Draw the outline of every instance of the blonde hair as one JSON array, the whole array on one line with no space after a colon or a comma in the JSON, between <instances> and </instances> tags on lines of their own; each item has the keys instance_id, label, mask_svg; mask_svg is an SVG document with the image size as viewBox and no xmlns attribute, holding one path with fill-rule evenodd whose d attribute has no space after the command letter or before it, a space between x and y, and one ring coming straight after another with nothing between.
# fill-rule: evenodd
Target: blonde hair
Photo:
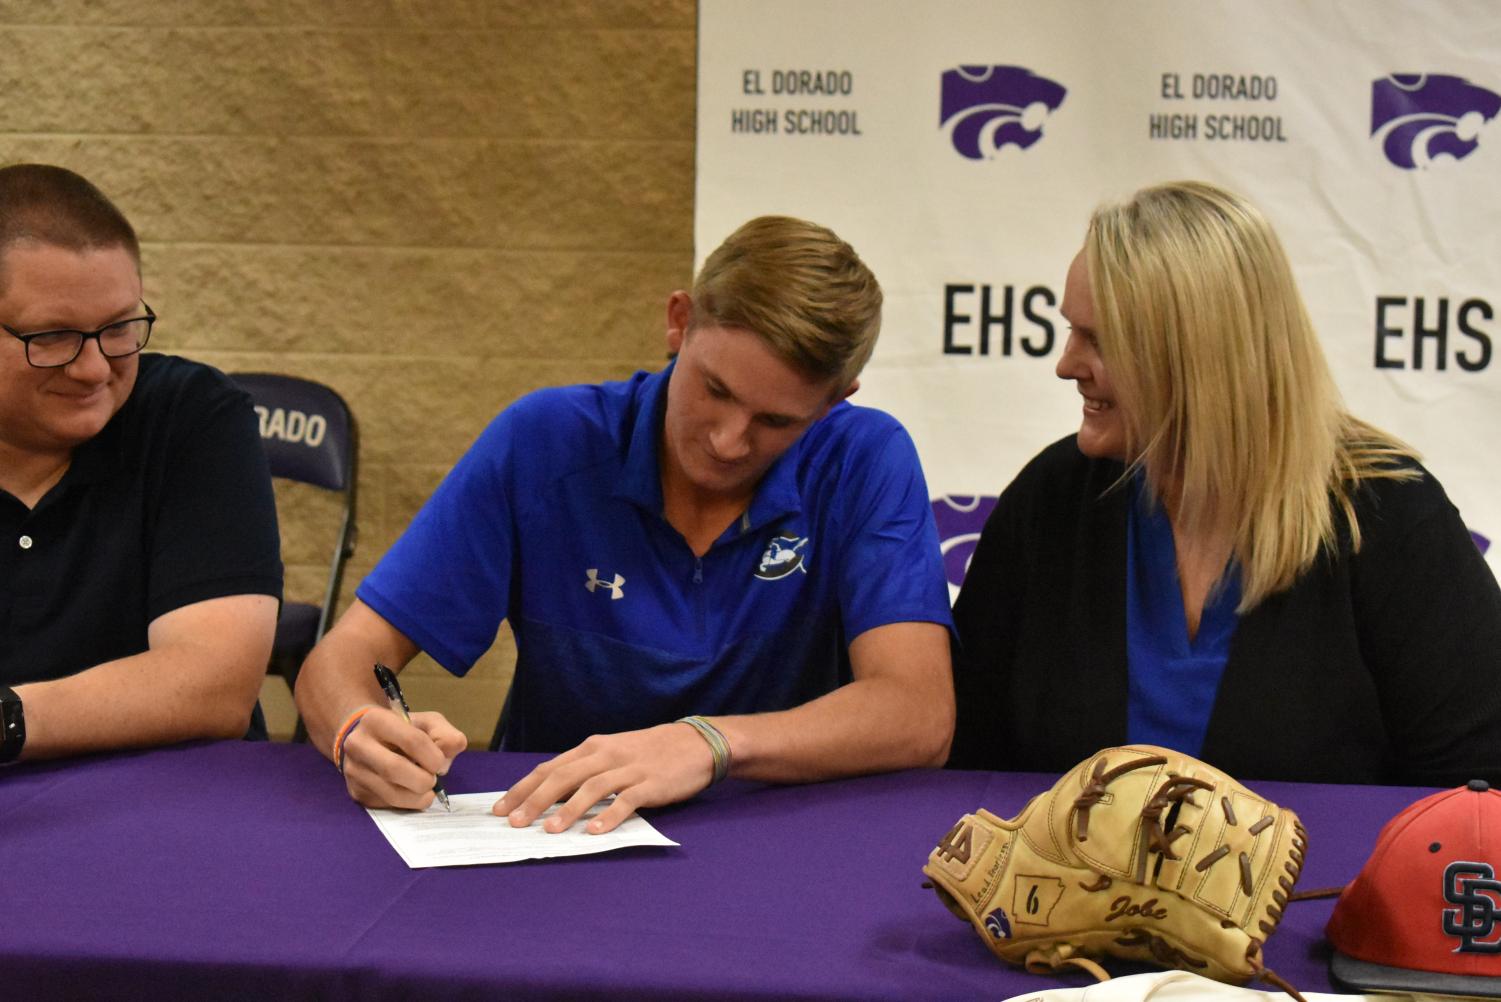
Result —
<instances>
[{"instance_id":1,"label":"blonde hair","mask_svg":"<svg viewBox=\"0 0 1501 1002\"><path fill-rule=\"evenodd\" d=\"M695 328L706 324L742 328L759 336L777 355L814 380L837 380L841 392L859 375L874 349L880 326L882 292L876 279L851 246L825 227L787 216L762 216L743 224L708 257L696 278L692 292Z\"/></svg>"},{"instance_id":2,"label":"blonde hair","mask_svg":"<svg viewBox=\"0 0 1501 1002\"><path fill-rule=\"evenodd\" d=\"M1144 473L1153 498L1176 490L1175 521L1191 538L1230 538L1240 567L1243 613L1291 584L1337 542L1336 505L1358 550L1361 538L1350 495L1361 480L1376 477L1407 479L1418 475L1411 448L1346 412L1278 239L1261 212L1231 192L1200 182L1176 182L1143 189L1126 202L1097 209L1090 224L1085 251L1098 321L1101 356L1124 406L1127 454Z\"/></svg>"}]
</instances>

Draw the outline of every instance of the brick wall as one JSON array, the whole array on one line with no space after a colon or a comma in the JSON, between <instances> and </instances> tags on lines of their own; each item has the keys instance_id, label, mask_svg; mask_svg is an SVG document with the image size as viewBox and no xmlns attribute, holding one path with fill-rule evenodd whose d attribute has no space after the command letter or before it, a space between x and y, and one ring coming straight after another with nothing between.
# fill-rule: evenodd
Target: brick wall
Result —
<instances>
[{"instance_id":1,"label":"brick wall","mask_svg":"<svg viewBox=\"0 0 1501 1002\"><path fill-rule=\"evenodd\" d=\"M346 580L345 600L473 438L501 407L536 386L614 378L661 363L665 293L687 284L691 271L695 22L694 0L359 0L30 0L0 4L0 160L58 162L96 181L134 221L142 239L146 297L162 318L152 345L233 371L280 371L326 381L348 399L363 428L359 548ZM509 681L514 649L505 638L462 682L423 658L403 678L413 705L444 710L476 743L487 741ZM316 598L327 565L317 500L282 494L289 598ZM290 729L287 700L271 681L265 694L274 732Z\"/></svg>"}]
</instances>

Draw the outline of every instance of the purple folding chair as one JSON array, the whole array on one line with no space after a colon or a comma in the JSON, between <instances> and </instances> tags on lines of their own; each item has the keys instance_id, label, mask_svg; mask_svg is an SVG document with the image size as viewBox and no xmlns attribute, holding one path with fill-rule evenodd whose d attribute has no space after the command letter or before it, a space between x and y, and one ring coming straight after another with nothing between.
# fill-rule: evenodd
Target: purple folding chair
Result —
<instances>
[{"instance_id":1,"label":"purple folding chair","mask_svg":"<svg viewBox=\"0 0 1501 1002\"><path fill-rule=\"evenodd\" d=\"M301 664L325 632L336 609L346 561L355 552L358 438L356 421L343 399L332 389L320 383L286 375L262 373L234 373L230 377L251 396L260 422L261 439L273 477L310 485L342 495L343 514L334 544L325 592L321 604L283 601L268 673L279 675L294 689ZM299 716L293 741L306 741L307 731Z\"/></svg>"}]
</instances>

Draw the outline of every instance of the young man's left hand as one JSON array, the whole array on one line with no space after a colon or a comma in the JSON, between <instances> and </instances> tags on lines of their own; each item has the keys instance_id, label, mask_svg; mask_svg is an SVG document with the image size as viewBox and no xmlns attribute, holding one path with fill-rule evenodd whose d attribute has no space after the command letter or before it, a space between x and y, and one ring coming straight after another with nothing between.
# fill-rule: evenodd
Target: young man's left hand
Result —
<instances>
[{"instance_id":1,"label":"young man's left hand","mask_svg":"<svg viewBox=\"0 0 1501 1002\"><path fill-rule=\"evenodd\" d=\"M616 798L585 827L591 835L611 831L638 809L685 801L706 788L713 778L713 757L707 742L689 723L671 723L640 730L592 736L576 747L540 765L512 786L492 808L494 814L507 817L513 827L527 827L555 803L562 805L542 826L550 834L565 831L598 802L614 794Z\"/></svg>"}]
</instances>

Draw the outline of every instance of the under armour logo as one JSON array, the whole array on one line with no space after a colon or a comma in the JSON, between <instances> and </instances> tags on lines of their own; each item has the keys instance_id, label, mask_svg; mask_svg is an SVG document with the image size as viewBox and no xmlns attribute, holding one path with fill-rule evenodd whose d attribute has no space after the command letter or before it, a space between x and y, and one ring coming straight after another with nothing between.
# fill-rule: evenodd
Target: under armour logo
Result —
<instances>
[{"instance_id":1,"label":"under armour logo","mask_svg":"<svg viewBox=\"0 0 1501 1002\"><path fill-rule=\"evenodd\" d=\"M623 598L623 586L625 582L625 578L618 574L614 575L612 581L603 581L598 578L598 568L589 568L587 572L587 579L585 586L591 594L601 587L610 589L612 601Z\"/></svg>"},{"instance_id":2,"label":"under armour logo","mask_svg":"<svg viewBox=\"0 0 1501 1002\"><path fill-rule=\"evenodd\" d=\"M1493 954L1501 952L1501 938L1486 940L1495 934L1501 909L1501 881L1496 880L1492 866L1486 863L1456 861L1449 864L1444 871L1444 899L1459 907L1443 910L1442 927L1445 934L1461 938L1461 944L1454 952Z\"/></svg>"}]
</instances>

